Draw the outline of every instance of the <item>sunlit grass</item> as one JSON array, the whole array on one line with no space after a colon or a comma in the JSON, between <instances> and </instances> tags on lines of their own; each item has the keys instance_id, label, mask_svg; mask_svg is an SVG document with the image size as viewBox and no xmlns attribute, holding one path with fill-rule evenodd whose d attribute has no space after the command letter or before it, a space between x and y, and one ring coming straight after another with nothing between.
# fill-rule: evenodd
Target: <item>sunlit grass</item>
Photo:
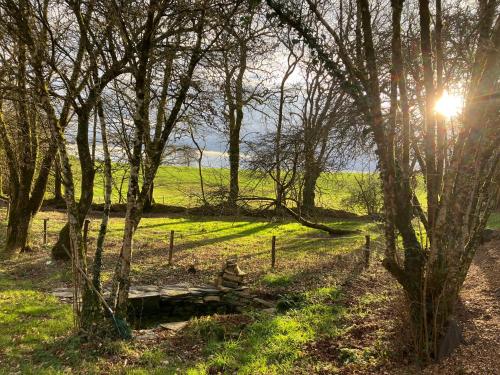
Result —
<instances>
[{"instance_id":1,"label":"sunlit grass","mask_svg":"<svg viewBox=\"0 0 500 375\"><path fill-rule=\"evenodd\" d=\"M283 374L292 372L294 365L306 355L304 348L305 344L320 336L327 336L334 337L342 333L341 319L345 314L345 309L334 304L341 295L336 288L323 288L327 290L319 290L308 293L304 306L277 315L259 314L255 317L255 322L247 326L236 339L223 340L219 337L209 336L206 348L206 353L209 359L186 370L187 374L204 374L217 372L224 373L253 374ZM211 317L204 320L196 322L191 326L192 334L196 335L208 331L205 327L211 323Z\"/></svg>"}]
</instances>

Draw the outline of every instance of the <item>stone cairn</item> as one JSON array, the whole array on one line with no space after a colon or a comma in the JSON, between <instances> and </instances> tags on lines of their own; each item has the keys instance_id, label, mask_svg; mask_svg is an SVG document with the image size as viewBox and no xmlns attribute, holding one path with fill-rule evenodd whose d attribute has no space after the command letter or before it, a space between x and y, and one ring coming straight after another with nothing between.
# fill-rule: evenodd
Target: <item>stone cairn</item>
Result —
<instances>
[{"instance_id":1,"label":"stone cairn","mask_svg":"<svg viewBox=\"0 0 500 375\"><path fill-rule=\"evenodd\" d=\"M245 280L246 273L241 270L238 265L236 258L231 258L226 261L224 266L222 270L219 274L215 285L219 288L241 289L245 289L244 278Z\"/></svg>"},{"instance_id":2,"label":"stone cairn","mask_svg":"<svg viewBox=\"0 0 500 375\"><path fill-rule=\"evenodd\" d=\"M264 308L263 311L274 312L274 303L260 299L251 294L245 284L246 273L239 268L236 258L230 258L225 262L222 270L219 274L214 285L204 285L194 286L184 283L163 286L151 285L131 285L129 292L128 299L131 314L141 316L149 313L154 314L162 313L166 316L180 320L186 320L193 316L199 316L210 315L214 313L224 314L241 312L244 308L251 307ZM53 291L53 295L66 302L71 302L73 295L72 288L58 288ZM110 289L103 289L103 296L109 297ZM171 329L171 325L167 324L166 328Z\"/></svg>"}]
</instances>

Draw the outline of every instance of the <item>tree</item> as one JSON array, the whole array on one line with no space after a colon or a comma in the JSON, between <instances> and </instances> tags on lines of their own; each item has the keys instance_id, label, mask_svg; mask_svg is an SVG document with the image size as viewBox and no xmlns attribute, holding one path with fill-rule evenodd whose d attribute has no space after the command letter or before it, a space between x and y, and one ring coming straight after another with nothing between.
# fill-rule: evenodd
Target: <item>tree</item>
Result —
<instances>
[{"instance_id":1,"label":"tree","mask_svg":"<svg viewBox=\"0 0 500 375\"><path fill-rule=\"evenodd\" d=\"M35 107L39 97L36 92L29 87L29 67L26 46L18 36L8 33L12 20L7 14L5 21L0 24L0 37L3 47L0 53L0 83L2 87L0 94L0 144L3 149L7 166L9 206L6 241L4 251L6 255L10 255L17 251L31 251L29 239L32 221L42 204L55 151L55 145L46 131L46 117Z\"/></svg>"},{"instance_id":2,"label":"tree","mask_svg":"<svg viewBox=\"0 0 500 375\"><path fill-rule=\"evenodd\" d=\"M230 2L224 4L205 1L186 8L182 5L166 1L159 4L152 0L145 10L145 24L136 42L137 55L131 65L134 101L133 115L134 133L129 161L130 169L127 198L127 205L122 245L119 258L116 265L112 286L112 293L114 312L120 317L125 317L127 310L128 295L130 284L130 270L133 245L133 236L142 216L145 200L162 159L163 151L171 134L186 106L192 84L193 74L202 57L213 45L219 36L221 28L234 12L239 4ZM145 156L143 181L139 185L139 175L143 151ZM150 116L151 108L156 108L156 115L153 123ZM153 78L152 72L162 72Z\"/></svg>"},{"instance_id":3,"label":"tree","mask_svg":"<svg viewBox=\"0 0 500 375\"><path fill-rule=\"evenodd\" d=\"M282 46L288 50L287 66L280 83L278 93L278 101L276 117L276 130L274 138L274 168L268 169L267 172L275 182L276 206L277 212L281 211L286 192L287 187L293 184L295 177L295 173L292 174L290 180L288 172L294 168L285 169L284 176L282 171L285 164L286 157L282 156L282 140L285 129L286 122L292 122L291 118L292 114L286 115L286 107L295 101L297 97L297 90L290 89L287 84L292 75L296 70L304 54L304 47L303 43L298 43L295 35L288 28L280 38Z\"/></svg>"},{"instance_id":4,"label":"tree","mask_svg":"<svg viewBox=\"0 0 500 375\"><path fill-rule=\"evenodd\" d=\"M357 139L360 139L357 133L356 115L349 109L352 105L344 93L340 90L336 79L329 76L323 64L316 64L314 60L307 63L304 76L305 87L303 95L300 128L302 134L303 152L303 167L301 209L308 213L313 213L315 206L317 181L323 171L340 169L345 166L348 151L351 156Z\"/></svg>"},{"instance_id":5,"label":"tree","mask_svg":"<svg viewBox=\"0 0 500 375\"><path fill-rule=\"evenodd\" d=\"M406 69L409 64L403 57L401 18L403 11L403 0L391 0L392 18L390 28L391 74L388 81L381 71L382 60L375 47L376 37L380 29L374 24L368 0L358 0L355 17L348 18L353 25L350 38L340 36L337 24L329 9L313 0L285 3L275 0L265 0L281 21L293 26L329 70L330 74L340 80L342 89L352 99L366 119L376 144L383 190L386 225L385 231L386 243L384 265L403 287L406 293L417 354L424 358L438 358L440 341L449 325L456 301L490 212L499 192L499 148L500 137L497 130L499 103L498 99L500 51L500 18L497 14L498 0L481 0L476 13L477 39L474 62L467 81L462 83L467 89L464 108L453 137L446 139L446 121L434 111L437 95L446 83L443 79L442 8L440 0L436 2L436 52L433 56L430 4L428 0L420 0L418 12L420 23L420 66L423 72L424 118L423 157L419 161L426 181L427 209L424 215L410 183L412 173L410 148L412 139L420 136L411 125ZM326 36L320 40L303 22L296 8L314 16ZM414 217L421 220L427 231L428 244L420 243L414 224ZM384 101L387 97L383 90L384 82L389 84L390 111L384 116ZM397 237L402 239L402 255L397 249ZM396 143L401 151L396 153Z\"/></svg>"},{"instance_id":6,"label":"tree","mask_svg":"<svg viewBox=\"0 0 500 375\"><path fill-rule=\"evenodd\" d=\"M16 110L12 117L3 115L3 110L8 106L2 105L0 109L0 132L1 142L5 151L9 174L8 178L9 188L9 206L6 243L4 249L5 255L10 255L17 251L25 252L31 250L29 239L32 221L42 204L49 175L50 168L54 154L54 144L42 134L42 121L37 112L29 109L27 104L32 101L26 96L15 104ZM21 94L26 92L26 88L18 90Z\"/></svg>"},{"instance_id":7,"label":"tree","mask_svg":"<svg viewBox=\"0 0 500 375\"><path fill-rule=\"evenodd\" d=\"M265 78L263 67L263 56L271 50L272 44L268 38L269 26L258 9L246 6L241 9L239 14L227 24L218 42L220 53L213 53L216 62L215 71L217 75L222 73L223 81L221 85L224 107L222 111L226 130L228 135L228 150L230 174L228 204L232 208L236 208L239 191L239 178L241 131L246 109L253 108L266 98L268 92L263 85Z\"/></svg>"},{"instance_id":8,"label":"tree","mask_svg":"<svg viewBox=\"0 0 500 375\"><path fill-rule=\"evenodd\" d=\"M52 66L60 74L63 81L74 83L68 93L77 100L70 100L71 106L77 117L77 130L76 139L81 175L80 197L78 201L78 223L81 228L93 201L95 170L92 146L89 141L89 125L92 113L101 94L108 84L123 73L132 54L134 46L126 38L121 44L118 39L114 40L109 37L113 34L113 23L105 24L105 16L111 16L114 21L117 17L112 7L100 9L94 4L90 3L82 9L77 3L68 2L68 6L73 14L78 26L77 32L80 38L78 48L81 62L75 66L73 73L80 73L82 77L77 76L68 77L60 67ZM70 243L68 222L60 231L58 240L52 249L52 256L57 259L68 259L67 249ZM56 41L52 41L55 50L61 49L60 53L65 53L73 47L69 45L62 45ZM55 32L50 30L50 23L47 18L44 25L50 36ZM98 69L98 75L95 81L90 81L95 69ZM100 14L102 10L105 14Z\"/></svg>"}]
</instances>

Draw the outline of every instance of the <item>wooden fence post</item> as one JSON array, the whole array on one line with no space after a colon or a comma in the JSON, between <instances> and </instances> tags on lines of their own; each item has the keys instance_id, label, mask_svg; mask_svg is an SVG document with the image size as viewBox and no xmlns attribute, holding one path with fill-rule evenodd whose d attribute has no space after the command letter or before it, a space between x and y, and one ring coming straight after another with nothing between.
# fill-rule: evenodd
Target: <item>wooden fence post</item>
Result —
<instances>
[{"instance_id":1,"label":"wooden fence post","mask_svg":"<svg viewBox=\"0 0 500 375\"><path fill-rule=\"evenodd\" d=\"M88 248L87 244L88 240L88 233L89 229L90 221L89 219L85 219L84 223L83 232L83 242L85 254L87 254L87 250Z\"/></svg>"},{"instance_id":2,"label":"wooden fence post","mask_svg":"<svg viewBox=\"0 0 500 375\"><path fill-rule=\"evenodd\" d=\"M45 218L43 219L44 223L44 228L43 241L43 245L47 245L47 226L48 218Z\"/></svg>"},{"instance_id":3,"label":"wooden fence post","mask_svg":"<svg viewBox=\"0 0 500 375\"><path fill-rule=\"evenodd\" d=\"M169 249L168 258L168 264L171 265L173 264L172 260L173 256L174 240L174 230L171 230L170 235Z\"/></svg>"},{"instance_id":4,"label":"wooden fence post","mask_svg":"<svg viewBox=\"0 0 500 375\"><path fill-rule=\"evenodd\" d=\"M275 268L276 254L276 236L273 235L272 238L271 256L271 265L273 269Z\"/></svg>"},{"instance_id":5,"label":"wooden fence post","mask_svg":"<svg viewBox=\"0 0 500 375\"><path fill-rule=\"evenodd\" d=\"M370 263L370 235L365 235L365 245L364 249L365 263L365 267L368 268Z\"/></svg>"}]
</instances>

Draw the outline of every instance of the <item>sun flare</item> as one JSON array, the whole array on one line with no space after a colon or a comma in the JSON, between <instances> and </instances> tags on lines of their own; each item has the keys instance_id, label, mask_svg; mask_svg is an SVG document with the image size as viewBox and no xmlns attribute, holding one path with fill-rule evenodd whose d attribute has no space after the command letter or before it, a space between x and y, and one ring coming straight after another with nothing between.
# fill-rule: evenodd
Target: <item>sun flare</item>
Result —
<instances>
[{"instance_id":1,"label":"sun flare","mask_svg":"<svg viewBox=\"0 0 500 375\"><path fill-rule=\"evenodd\" d=\"M437 101L435 107L435 111L443 116L448 118L456 116L461 110L463 101L461 97L453 95L449 95L447 91L444 91L441 97Z\"/></svg>"}]
</instances>

